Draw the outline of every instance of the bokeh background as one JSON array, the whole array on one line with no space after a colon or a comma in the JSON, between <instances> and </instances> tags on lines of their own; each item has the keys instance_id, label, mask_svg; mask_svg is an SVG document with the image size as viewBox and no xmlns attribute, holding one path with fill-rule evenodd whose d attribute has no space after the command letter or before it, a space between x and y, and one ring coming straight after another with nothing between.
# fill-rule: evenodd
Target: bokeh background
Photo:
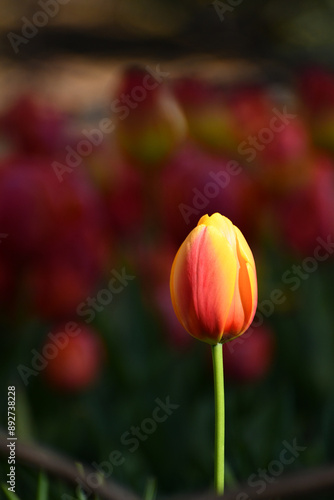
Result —
<instances>
[{"instance_id":1,"label":"bokeh background","mask_svg":"<svg viewBox=\"0 0 334 500\"><path fill-rule=\"evenodd\" d=\"M107 480L114 480L142 496L148 481L155 479L159 496L212 488L214 413L210 348L192 339L177 322L169 298L169 272L176 250L202 214L218 212L229 217L245 234L256 259L259 285L259 307L253 326L243 337L225 345L227 487L248 484L257 491L287 474L329 464L334 460L334 137L333 1L155 1L55 0L16 2L2 0L0 27L0 303L1 343L0 355L1 425L7 433L7 386L16 386L16 435L22 442L46 447L96 470L118 449L117 464L104 470ZM16 462L16 493L21 500L35 498L40 470L35 465ZM38 499L86 498L61 477L45 474L48 493ZM287 443L297 443L300 449L290 464L273 467ZM153 419L155 408L168 400L174 407L162 422ZM2 449L0 472L2 483L6 482L8 450ZM266 478L259 479L260 469L268 471ZM333 498L317 494L311 498Z\"/></svg>"}]
</instances>

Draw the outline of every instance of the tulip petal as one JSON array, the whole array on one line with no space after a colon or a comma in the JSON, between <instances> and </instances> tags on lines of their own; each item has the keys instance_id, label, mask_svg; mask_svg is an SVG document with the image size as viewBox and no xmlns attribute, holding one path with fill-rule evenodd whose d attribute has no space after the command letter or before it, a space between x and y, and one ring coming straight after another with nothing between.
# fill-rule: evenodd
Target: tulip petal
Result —
<instances>
[{"instance_id":1,"label":"tulip petal","mask_svg":"<svg viewBox=\"0 0 334 500\"><path fill-rule=\"evenodd\" d=\"M238 249L240 256L241 259L251 264L252 267L255 268L255 263L253 255L251 250L245 238L241 232L238 227L234 226L234 230L236 235L237 243L238 241Z\"/></svg>"},{"instance_id":2,"label":"tulip petal","mask_svg":"<svg viewBox=\"0 0 334 500\"><path fill-rule=\"evenodd\" d=\"M236 244L236 240L233 223L227 218L218 213L215 213L211 216L205 215L199 220L198 225L203 224L207 226L213 226L223 234L226 238L232 247L234 249Z\"/></svg>"},{"instance_id":3,"label":"tulip petal","mask_svg":"<svg viewBox=\"0 0 334 500\"><path fill-rule=\"evenodd\" d=\"M254 258L250 248L247 242L239 229L235 227L237 242L237 249L239 262L246 262L246 266L241 266L239 277L239 286L241 298L245 313L245 324L241 332L242 333L248 328L253 320L256 311L258 295L257 281L256 268Z\"/></svg>"},{"instance_id":4,"label":"tulip petal","mask_svg":"<svg viewBox=\"0 0 334 500\"><path fill-rule=\"evenodd\" d=\"M255 265L254 259L251 251L244 237L239 229L234 226L236 241L236 253L239 266L238 271L237 284L228 317L225 326L225 332L223 336L223 341L229 340L243 333L248 328L252 321L255 313L257 301L257 285Z\"/></svg>"},{"instance_id":5,"label":"tulip petal","mask_svg":"<svg viewBox=\"0 0 334 500\"><path fill-rule=\"evenodd\" d=\"M243 307L240 295L239 287L238 284L235 288L235 290L231 305L228 316L225 326L225 330L223 335L222 342L227 341L238 336L243 327L245 320L245 316ZM239 276L237 281L239 282Z\"/></svg>"},{"instance_id":6,"label":"tulip petal","mask_svg":"<svg viewBox=\"0 0 334 500\"><path fill-rule=\"evenodd\" d=\"M189 333L199 339L214 344L220 341L224 330L226 320L233 297L237 274L237 262L235 252L224 234L213 225L199 224L189 235L181 246L174 260L171 275L171 293L173 306L180 322Z\"/></svg>"},{"instance_id":7,"label":"tulip petal","mask_svg":"<svg viewBox=\"0 0 334 500\"><path fill-rule=\"evenodd\" d=\"M253 321L256 310L257 304L257 283L256 272L254 268L248 263L246 264L247 270L247 276L245 272L245 276L244 279L240 279L240 293L241 295L245 313L245 323L240 333L241 334L245 332L249 327Z\"/></svg>"}]
</instances>

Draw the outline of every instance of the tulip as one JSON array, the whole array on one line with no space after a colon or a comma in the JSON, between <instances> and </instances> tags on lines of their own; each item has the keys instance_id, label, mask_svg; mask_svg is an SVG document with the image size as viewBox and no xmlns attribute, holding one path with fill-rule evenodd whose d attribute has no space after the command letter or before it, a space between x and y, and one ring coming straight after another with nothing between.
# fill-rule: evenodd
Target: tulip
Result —
<instances>
[{"instance_id":1,"label":"tulip","mask_svg":"<svg viewBox=\"0 0 334 500\"><path fill-rule=\"evenodd\" d=\"M257 302L257 282L255 265L252 253L244 237L238 228L232 224L230 220L216 212L212 217L205 215L199 221L197 227L193 229L181 246L174 260L171 273L170 284L172 301L175 312L183 327L193 336L198 339L212 344L223 343L240 335L248 328L252 321L255 313Z\"/></svg>"},{"instance_id":2,"label":"tulip","mask_svg":"<svg viewBox=\"0 0 334 500\"><path fill-rule=\"evenodd\" d=\"M207 215L203 216L185 240L177 253L172 266L170 281L171 298L176 315L183 326L192 336L212 345L215 399L215 489L217 494L224 493L224 481L225 417L222 344L240 335L248 329L254 317L257 303L257 279L254 259L251 251L242 233L229 219L215 212L211 217Z\"/></svg>"}]
</instances>

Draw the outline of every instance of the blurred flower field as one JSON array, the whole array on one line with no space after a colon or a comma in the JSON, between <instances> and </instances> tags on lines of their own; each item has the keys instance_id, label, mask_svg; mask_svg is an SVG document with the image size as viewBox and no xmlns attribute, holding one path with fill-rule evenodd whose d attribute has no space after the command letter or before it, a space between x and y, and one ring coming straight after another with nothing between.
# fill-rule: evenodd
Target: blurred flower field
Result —
<instances>
[{"instance_id":1,"label":"blurred flower field","mask_svg":"<svg viewBox=\"0 0 334 500\"><path fill-rule=\"evenodd\" d=\"M234 81L188 74L178 76L158 65L121 67L116 84L84 109L65 112L42 94L24 91L8 102L0 117L0 223L1 421L6 433L8 385L16 387L16 435L19 441L48 447L143 495L148 480L155 478L159 495L206 490L210 485L213 464L214 414L210 353L207 345L196 342L177 322L170 299L169 278L175 252L202 215L220 212L241 229L254 252L259 284L258 310L251 328L243 336L224 345L226 400L226 487L247 484L259 492L285 474L308 467L324 465L334 460L334 168L334 74L320 67L308 67L283 85L257 78ZM39 468L16 461L16 494L20 499L35 498ZM49 476L49 499L73 498L75 488L60 477ZM6 452L1 455L0 472L3 484L9 467ZM297 445L297 451L285 463L278 460L284 450Z\"/></svg>"}]
</instances>

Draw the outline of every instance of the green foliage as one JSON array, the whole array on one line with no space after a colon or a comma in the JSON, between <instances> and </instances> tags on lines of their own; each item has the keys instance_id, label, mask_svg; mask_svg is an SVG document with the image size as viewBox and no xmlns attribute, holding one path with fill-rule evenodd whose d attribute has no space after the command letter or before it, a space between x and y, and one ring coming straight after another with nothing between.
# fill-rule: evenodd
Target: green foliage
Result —
<instances>
[{"instance_id":1,"label":"green foliage","mask_svg":"<svg viewBox=\"0 0 334 500\"><path fill-rule=\"evenodd\" d=\"M7 485L3 484L2 485L2 489L5 495L8 500L20 500L18 496L14 493L11 491L9 491Z\"/></svg>"}]
</instances>

